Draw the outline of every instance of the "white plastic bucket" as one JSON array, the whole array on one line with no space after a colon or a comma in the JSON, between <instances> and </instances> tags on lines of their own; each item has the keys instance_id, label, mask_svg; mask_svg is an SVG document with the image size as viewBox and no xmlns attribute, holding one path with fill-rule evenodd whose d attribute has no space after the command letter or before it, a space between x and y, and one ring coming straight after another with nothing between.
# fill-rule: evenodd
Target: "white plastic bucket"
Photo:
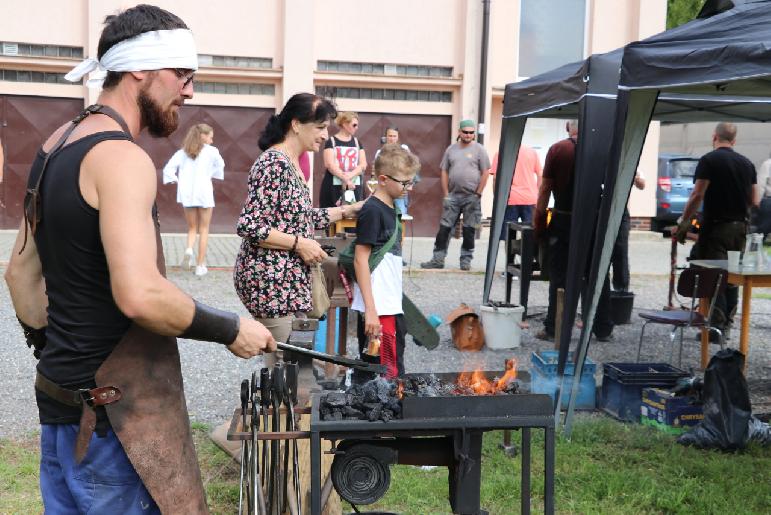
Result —
<instances>
[{"instance_id":1,"label":"white plastic bucket","mask_svg":"<svg viewBox=\"0 0 771 515\"><path fill-rule=\"evenodd\" d=\"M507 349L519 347L521 338L521 329L520 324L524 311L524 307L511 305L501 306L494 306L480 305L481 320L484 330L486 347L493 349Z\"/></svg>"}]
</instances>

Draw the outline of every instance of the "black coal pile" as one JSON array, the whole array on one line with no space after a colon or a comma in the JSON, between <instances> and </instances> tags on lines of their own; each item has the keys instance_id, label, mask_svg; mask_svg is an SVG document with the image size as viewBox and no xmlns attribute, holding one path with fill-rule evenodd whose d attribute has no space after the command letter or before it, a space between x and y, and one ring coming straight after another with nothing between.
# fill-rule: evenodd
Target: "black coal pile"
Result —
<instances>
[{"instance_id":1,"label":"black coal pile","mask_svg":"<svg viewBox=\"0 0 771 515\"><path fill-rule=\"evenodd\" d=\"M443 380L435 375L411 375L395 380L390 380L380 377L361 384L354 384L344 391L329 392L322 396L320 404L320 415L322 420L327 421L357 420L384 421L401 418L402 410L401 399L405 397L439 397L517 394L519 390L518 380L505 376L490 380L482 373L466 373L452 381Z\"/></svg>"},{"instance_id":2,"label":"black coal pile","mask_svg":"<svg viewBox=\"0 0 771 515\"><path fill-rule=\"evenodd\" d=\"M385 422L401 416L401 402L397 395L398 383L379 377L362 384L354 384L344 392L330 392L321 398L320 414L323 421L337 421L353 419L375 421L381 420Z\"/></svg>"}]
</instances>

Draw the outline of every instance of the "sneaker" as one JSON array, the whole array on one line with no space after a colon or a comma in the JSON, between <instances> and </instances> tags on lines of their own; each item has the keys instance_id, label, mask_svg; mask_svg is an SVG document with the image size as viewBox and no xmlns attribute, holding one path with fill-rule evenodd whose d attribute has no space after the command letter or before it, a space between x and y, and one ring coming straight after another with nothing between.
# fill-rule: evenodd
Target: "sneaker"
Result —
<instances>
[{"instance_id":1,"label":"sneaker","mask_svg":"<svg viewBox=\"0 0 771 515\"><path fill-rule=\"evenodd\" d=\"M401 219L404 221L412 221L413 219L414 218L410 215L406 213L402 215Z\"/></svg>"},{"instance_id":2,"label":"sneaker","mask_svg":"<svg viewBox=\"0 0 771 515\"><path fill-rule=\"evenodd\" d=\"M420 266L423 269L442 269L444 268L444 264L443 262L432 259L432 260L425 262L421 263Z\"/></svg>"},{"instance_id":3,"label":"sneaker","mask_svg":"<svg viewBox=\"0 0 771 515\"><path fill-rule=\"evenodd\" d=\"M610 334L599 336L601 335L595 335L595 337L598 342L602 342L604 343L612 341L614 337L613 333L608 333Z\"/></svg>"},{"instance_id":4,"label":"sneaker","mask_svg":"<svg viewBox=\"0 0 771 515\"><path fill-rule=\"evenodd\" d=\"M193 265L193 248L187 248L184 253L180 267L184 270L190 270Z\"/></svg>"},{"instance_id":5,"label":"sneaker","mask_svg":"<svg viewBox=\"0 0 771 515\"><path fill-rule=\"evenodd\" d=\"M206 275L208 271L207 267L204 265L197 265L195 269L195 275L200 277Z\"/></svg>"},{"instance_id":6,"label":"sneaker","mask_svg":"<svg viewBox=\"0 0 771 515\"><path fill-rule=\"evenodd\" d=\"M544 329L536 333L535 337L540 340L549 341L554 341L554 334L548 332Z\"/></svg>"},{"instance_id":7,"label":"sneaker","mask_svg":"<svg viewBox=\"0 0 771 515\"><path fill-rule=\"evenodd\" d=\"M460 265L460 270L465 271L469 271L471 267L470 268L470 263L466 262L461 262Z\"/></svg>"}]
</instances>

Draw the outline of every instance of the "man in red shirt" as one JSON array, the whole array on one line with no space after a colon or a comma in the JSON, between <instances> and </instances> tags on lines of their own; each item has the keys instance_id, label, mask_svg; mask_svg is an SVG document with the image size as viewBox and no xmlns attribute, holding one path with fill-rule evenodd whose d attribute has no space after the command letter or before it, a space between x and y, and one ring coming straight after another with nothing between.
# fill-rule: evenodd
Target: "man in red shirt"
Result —
<instances>
[{"instance_id":1,"label":"man in red shirt","mask_svg":"<svg viewBox=\"0 0 771 515\"><path fill-rule=\"evenodd\" d=\"M519 151L515 169L510 188L500 239L504 241L506 234L506 222L519 222L527 224L531 223L541 181L542 170L539 158L534 149L521 144ZM494 175L497 171L498 159L498 153L495 154L490 175Z\"/></svg>"}]
</instances>

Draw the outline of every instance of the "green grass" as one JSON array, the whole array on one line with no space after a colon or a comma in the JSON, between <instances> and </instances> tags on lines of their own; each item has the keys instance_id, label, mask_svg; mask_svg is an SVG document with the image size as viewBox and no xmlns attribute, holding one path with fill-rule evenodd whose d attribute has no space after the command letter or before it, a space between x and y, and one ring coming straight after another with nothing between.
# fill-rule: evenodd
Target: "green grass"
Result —
<instances>
[{"instance_id":1,"label":"green grass","mask_svg":"<svg viewBox=\"0 0 771 515\"><path fill-rule=\"evenodd\" d=\"M576 422L571 443L560 438L557 443L556 504L558 513L671 513L675 514L710 513L768 513L771 504L771 449L754 445L740 453L730 454L686 448L675 443L674 437L644 426L619 423L603 416L581 415ZM36 437L13 440L0 440L0 513L38 513L42 511L37 484L38 453ZM372 511L378 509L417 515L450 513L447 497L447 469L441 467L428 471L408 466L393 466L390 491L380 502L367 508ZM482 506L492 514L511 514L519 512L521 457L509 458L497 447L502 437L500 431L485 435L483 454ZM203 476L212 513L230 514L237 512L239 467L208 439L206 426L194 423L194 434ZM531 493L534 513L543 509L543 432L533 430ZM513 432L513 441L519 443L519 432Z\"/></svg>"}]
</instances>

